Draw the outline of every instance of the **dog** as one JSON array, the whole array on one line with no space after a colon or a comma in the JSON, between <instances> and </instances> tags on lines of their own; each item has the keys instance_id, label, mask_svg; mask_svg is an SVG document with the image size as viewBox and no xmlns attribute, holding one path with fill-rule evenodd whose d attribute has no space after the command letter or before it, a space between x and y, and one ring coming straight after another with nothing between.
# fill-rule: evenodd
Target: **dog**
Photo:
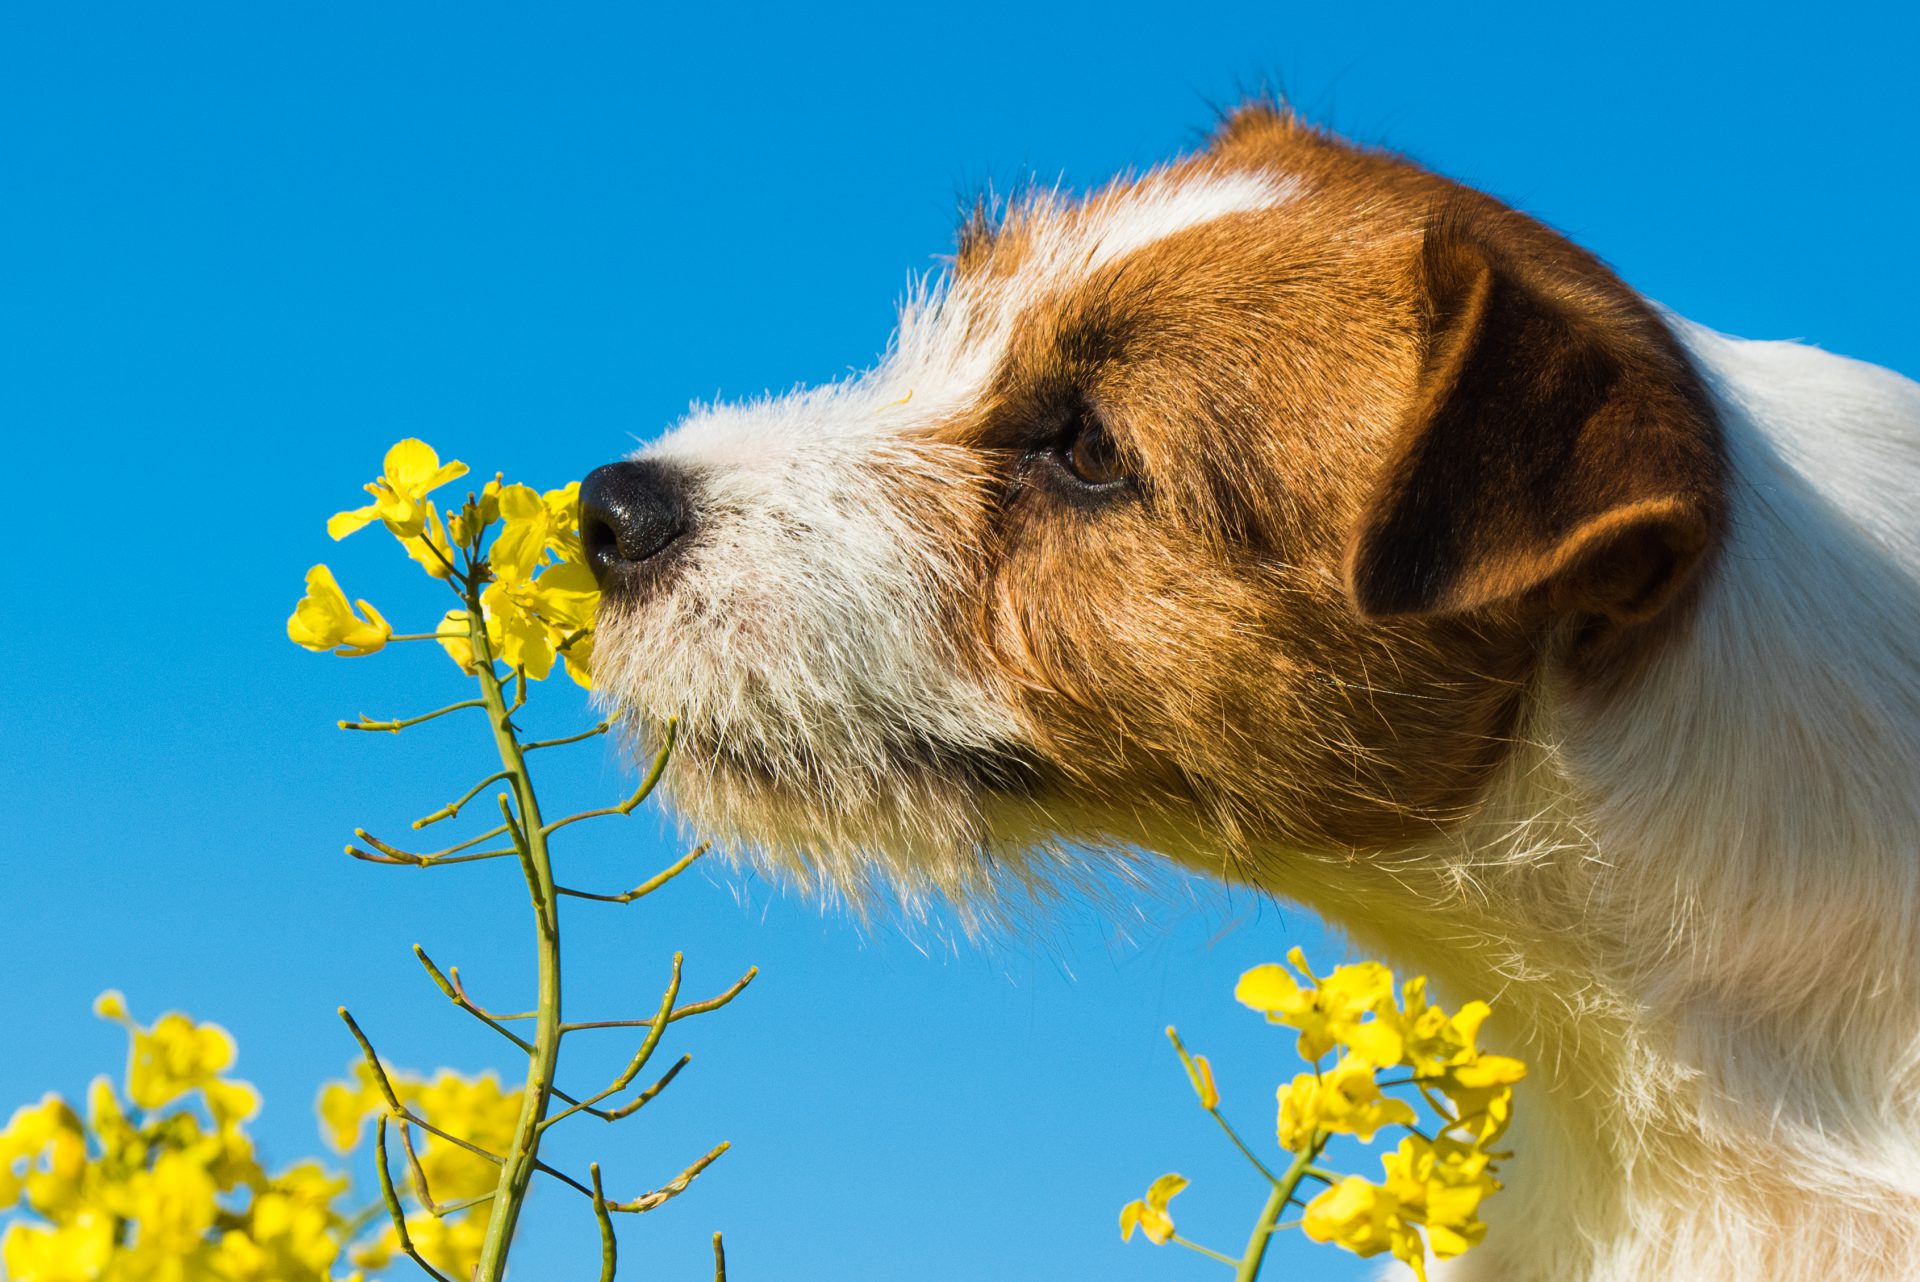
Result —
<instances>
[{"instance_id":1,"label":"dog","mask_svg":"<svg viewBox=\"0 0 1920 1282\"><path fill-rule=\"evenodd\" d=\"M1542 223L1396 156L1346 143L1278 107L1254 103L1228 116L1202 151L1076 200L1042 190L966 219L949 269L906 299L893 344L870 373L794 395L705 409L582 484L582 536L604 588L593 676L645 752L678 720L670 800L691 825L825 887L945 896L978 912L1136 851L1309 905L1376 954L1458 996L1496 995L1489 1041L1532 1062L1487 1243L1448 1267L1449 1279L1872 1279L1920 1277L1920 387L1895 373L1792 343L1733 340L1668 314Z\"/></svg>"}]
</instances>

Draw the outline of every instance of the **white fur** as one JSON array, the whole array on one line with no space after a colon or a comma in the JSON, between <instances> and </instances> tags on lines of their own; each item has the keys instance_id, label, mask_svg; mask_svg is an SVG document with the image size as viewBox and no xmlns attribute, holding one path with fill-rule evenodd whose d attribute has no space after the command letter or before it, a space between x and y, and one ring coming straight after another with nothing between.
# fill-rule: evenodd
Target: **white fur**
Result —
<instances>
[{"instance_id":1,"label":"white fur","mask_svg":"<svg viewBox=\"0 0 1920 1282\"><path fill-rule=\"evenodd\" d=\"M1626 699L1594 705L1549 687L1532 714L1532 748L1517 758L1483 819L1452 837L1453 933L1378 921L1355 933L1466 990L1502 989L1497 1029L1530 1045L1537 1077L1523 1095L1508 1193L1490 1203L1490 1242L1445 1274L1450 1279L1894 1279L1920 1276L1920 502L1920 386L1888 371L1789 343L1744 342L1673 321L1715 396L1729 439L1734 476L1731 537L1690 628Z\"/></svg>"}]
</instances>

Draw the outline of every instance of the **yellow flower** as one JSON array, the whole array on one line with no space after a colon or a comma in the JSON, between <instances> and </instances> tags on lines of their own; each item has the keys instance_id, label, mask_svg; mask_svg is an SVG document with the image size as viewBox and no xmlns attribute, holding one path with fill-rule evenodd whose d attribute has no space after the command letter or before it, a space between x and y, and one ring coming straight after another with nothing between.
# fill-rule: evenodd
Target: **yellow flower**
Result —
<instances>
[{"instance_id":1,"label":"yellow flower","mask_svg":"<svg viewBox=\"0 0 1920 1282\"><path fill-rule=\"evenodd\" d=\"M330 1268L341 1252L344 1224L331 1205L348 1191L345 1178L329 1176L310 1161L289 1169L255 1194L243 1226L222 1234L213 1260L214 1272L223 1282L327 1282Z\"/></svg>"},{"instance_id":2,"label":"yellow flower","mask_svg":"<svg viewBox=\"0 0 1920 1282\"><path fill-rule=\"evenodd\" d=\"M1363 1141L1370 1141L1378 1130L1387 1125L1412 1125L1417 1118L1409 1102L1384 1095L1375 1079L1373 1066L1356 1056L1347 1056L1326 1074L1298 1074L1290 1085L1279 1089L1278 1138L1284 1148L1297 1152L1308 1146L1317 1131L1353 1134Z\"/></svg>"},{"instance_id":3,"label":"yellow flower","mask_svg":"<svg viewBox=\"0 0 1920 1282\"><path fill-rule=\"evenodd\" d=\"M119 1169L131 1169L144 1165L149 1144L126 1116L112 1085L105 1077L97 1077L89 1084L87 1122L98 1142L104 1164Z\"/></svg>"},{"instance_id":4,"label":"yellow flower","mask_svg":"<svg viewBox=\"0 0 1920 1282\"><path fill-rule=\"evenodd\" d=\"M1525 1063L1512 1057L1481 1053L1477 1047L1478 1032L1491 1010L1485 1002L1469 1001L1452 1017L1426 1000L1424 978L1415 978L1404 986L1405 1055L1402 1061L1412 1068L1416 1079L1444 1094L1454 1108L1456 1124L1484 1144L1496 1139L1511 1118L1512 1087L1525 1077Z\"/></svg>"},{"instance_id":5,"label":"yellow flower","mask_svg":"<svg viewBox=\"0 0 1920 1282\"><path fill-rule=\"evenodd\" d=\"M201 1246L218 1213L215 1182L202 1166L180 1151L162 1153L150 1170L136 1171L128 1181L128 1218L135 1221L138 1249L155 1260L186 1260Z\"/></svg>"},{"instance_id":6,"label":"yellow flower","mask_svg":"<svg viewBox=\"0 0 1920 1282\"><path fill-rule=\"evenodd\" d=\"M564 643L560 651L566 661L566 669L568 676L584 689L593 690L591 668L593 653L594 635L590 629L574 633L570 642Z\"/></svg>"},{"instance_id":7,"label":"yellow flower","mask_svg":"<svg viewBox=\"0 0 1920 1282\"><path fill-rule=\"evenodd\" d=\"M407 1220L409 1234L416 1248L448 1276L453 1278L468 1277L479 1260L486 1233L485 1208L481 1206L479 1215L470 1211L442 1218L423 1213L409 1216ZM389 1227L385 1236L392 1238L397 1247L397 1234ZM435 1197L441 1196L436 1188Z\"/></svg>"},{"instance_id":8,"label":"yellow flower","mask_svg":"<svg viewBox=\"0 0 1920 1282\"><path fill-rule=\"evenodd\" d=\"M599 594L590 569L576 561L549 566L536 580L498 580L488 587L482 597L489 639L498 658L512 668L525 670L531 679L545 679L564 645L571 661L586 666L578 634L591 628Z\"/></svg>"},{"instance_id":9,"label":"yellow flower","mask_svg":"<svg viewBox=\"0 0 1920 1282\"><path fill-rule=\"evenodd\" d=\"M382 648L392 635L392 630L381 615L365 600L356 603L366 616L364 620L356 616L329 569L322 563L311 568L306 576L307 594L298 604L287 625L289 638L297 644L314 651L334 649L337 653L353 656L370 654Z\"/></svg>"},{"instance_id":10,"label":"yellow flower","mask_svg":"<svg viewBox=\"0 0 1920 1282\"><path fill-rule=\"evenodd\" d=\"M450 544L438 510L430 500L424 503L425 518L421 531L416 535L402 539L403 548L430 576L440 579L449 579L453 565L453 550Z\"/></svg>"},{"instance_id":11,"label":"yellow flower","mask_svg":"<svg viewBox=\"0 0 1920 1282\"><path fill-rule=\"evenodd\" d=\"M1388 1251L1409 1265L1418 1278L1425 1282L1425 1251L1417 1230L1404 1218L1399 1199L1391 1190L1371 1184L1358 1176L1348 1176L1315 1197L1304 1209L1300 1225L1307 1236L1317 1241L1334 1243L1364 1258Z\"/></svg>"},{"instance_id":12,"label":"yellow flower","mask_svg":"<svg viewBox=\"0 0 1920 1282\"><path fill-rule=\"evenodd\" d=\"M498 510L504 526L489 551L489 561L501 579L522 580L532 576L548 550L558 553L562 560L581 561L585 560L578 536L578 482L542 495L526 485L507 485L498 491Z\"/></svg>"},{"instance_id":13,"label":"yellow flower","mask_svg":"<svg viewBox=\"0 0 1920 1282\"><path fill-rule=\"evenodd\" d=\"M1483 1239L1487 1228L1477 1215L1480 1202L1502 1186L1491 1172L1491 1157L1475 1145L1445 1138L1431 1143L1417 1135L1404 1138L1396 1152L1382 1156L1386 1187L1398 1198L1404 1214L1423 1225L1435 1257L1445 1259L1460 1255Z\"/></svg>"},{"instance_id":14,"label":"yellow flower","mask_svg":"<svg viewBox=\"0 0 1920 1282\"><path fill-rule=\"evenodd\" d=\"M1175 1226L1168 1210L1169 1201L1188 1186L1188 1181L1178 1174L1170 1173L1157 1178L1150 1187L1144 1200L1129 1202L1121 1210L1119 1220L1123 1241L1129 1241L1136 1227L1155 1245L1165 1244L1175 1235Z\"/></svg>"},{"instance_id":15,"label":"yellow flower","mask_svg":"<svg viewBox=\"0 0 1920 1282\"><path fill-rule=\"evenodd\" d=\"M355 1063L353 1082L330 1081L323 1086L316 1102L323 1136L336 1151L346 1153L358 1146L367 1119L388 1110L385 1101L365 1064Z\"/></svg>"},{"instance_id":16,"label":"yellow flower","mask_svg":"<svg viewBox=\"0 0 1920 1282\"><path fill-rule=\"evenodd\" d=\"M334 515L328 522L328 533L337 541L379 518L396 537L406 540L422 532L426 521L425 494L467 473L467 466L457 461L442 465L435 451L424 442L409 438L391 446L384 459L383 475L364 487L375 500L366 506Z\"/></svg>"},{"instance_id":17,"label":"yellow flower","mask_svg":"<svg viewBox=\"0 0 1920 1282\"><path fill-rule=\"evenodd\" d=\"M496 478L486 483L478 497L464 504L458 513L450 513L447 519L447 526L453 542L462 547L472 548L485 528L500 518L498 497L501 486L501 474L496 473Z\"/></svg>"},{"instance_id":18,"label":"yellow flower","mask_svg":"<svg viewBox=\"0 0 1920 1282\"><path fill-rule=\"evenodd\" d=\"M93 1282L105 1276L115 1253L113 1217L93 1209L83 1209L72 1219L47 1229L20 1222L11 1223L0 1242L0 1271L15 1282Z\"/></svg>"},{"instance_id":19,"label":"yellow flower","mask_svg":"<svg viewBox=\"0 0 1920 1282\"><path fill-rule=\"evenodd\" d=\"M436 631L440 645L462 670L471 673L475 670L475 659L468 611L461 609L447 611Z\"/></svg>"},{"instance_id":20,"label":"yellow flower","mask_svg":"<svg viewBox=\"0 0 1920 1282\"><path fill-rule=\"evenodd\" d=\"M1270 1022L1288 1025L1299 1031L1299 1053L1307 1060L1316 1060L1343 1044L1381 1065L1398 1059L1397 1046L1379 1044L1384 1038L1377 1019L1363 1024L1367 1017L1394 1011L1392 973L1379 963L1367 962L1340 967L1322 981L1311 974L1298 947L1289 952L1289 962L1309 980L1303 985L1286 968L1272 963L1245 972L1236 986L1235 996L1242 1004L1265 1013ZM1389 1050L1395 1051L1389 1058L1378 1058ZM1396 1042L1389 1034L1384 1040Z\"/></svg>"},{"instance_id":21,"label":"yellow flower","mask_svg":"<svg viewBox=\"0 0 1920 1282\"><path fill-rule=\"evenodd\" d=\"M0 1208L11 1207L25 1195L28 1204L45 1215L77 1200L87 1161L85 1134L79 1118L59 1095L47 1094L38 1104L17 1108L0 1134Z\"/></svg>"},{"instance_id":22,"label":"yellow flower","mask_svg":"<svg viewBox=\"0 0 1920 1282\"><path fill-rule=\"evenodd\" d=\"M1524 1078L1525 1063L1510 1057L1482 1054L1450 1068L1435 1084L1453 1106L1455 1113L1455 1128L1467 1132L1481 1145L1493 1142L1503 1133L1511 1118L1513 1085Z\"/></svg>"},{"instance_id":23,"label":"yellow flower","mask_svg":"<svg viewBox=\"0 0 1920 1282\"><path fill-rule=\"evenodd\" d=\"M163 1015L149 1032L127 1020L133 1040L132 1061L128 1076L129 1099L140 1109L160 1108L186 1093L213 1084L216 1077L234 1062L235 1045L225 1030L214 1024L197 1025L179 1012Z\"/></svg>"}]
</instances>

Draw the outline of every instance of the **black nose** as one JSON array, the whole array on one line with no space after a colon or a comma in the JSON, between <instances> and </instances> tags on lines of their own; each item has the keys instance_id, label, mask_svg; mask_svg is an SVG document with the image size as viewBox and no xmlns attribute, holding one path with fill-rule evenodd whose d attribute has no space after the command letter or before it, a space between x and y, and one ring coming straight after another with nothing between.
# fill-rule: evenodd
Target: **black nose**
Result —
<instances>
[{"instance_id":1,"label":"black nose","mask_svg":"<svg viewBox=\"0 0 1920 1282\"><path fill-rule=\"evenodd\" d=\"M580 487L580 530L589 565L603 587L620 566L639 565L660 553L685 531L686 515L679 476L670 467L657 461L624 461L597 468L586 477Z\"/></svg>"}]
</instances>

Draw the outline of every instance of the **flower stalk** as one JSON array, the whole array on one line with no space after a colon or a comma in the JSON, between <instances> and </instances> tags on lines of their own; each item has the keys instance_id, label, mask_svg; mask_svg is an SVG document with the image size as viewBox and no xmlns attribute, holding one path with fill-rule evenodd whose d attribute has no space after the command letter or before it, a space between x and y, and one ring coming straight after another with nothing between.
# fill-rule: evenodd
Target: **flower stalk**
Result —
<instances>
[{"instance_id":1,"label":"flower stalk","mask_svg":"<svg viewBox=\"0 0 1920 1282\"><path fill-rule=\"evenodd\" d=\"M1425 1282L1427 1260L1456 1258L1481 1242L1487 1228L1477 1213L1482 1202L1501 1188L1494 1166L1507 1155L1492 1148L1510 1121L1514 1087L1526 1074L1520 1060L1480 1051L1476 1037L1491 1008L1473 1001L1451 1014L1428 1000L1423 976L1397 986L1389 969L1373 961L1340 967L1324 978L1315 975L1295 948L1286 967L1267 964L1244 973L1235 989L1236 1000L1297 1033L1297 1051L1311 1068L1279 1088L1275 1135L1290 1163L1276 1176L1222 1114L1220 1093L1208 1058L1191 1053L1171 1026L1165 1031L1203 1108L1270 1188L1241 1257L1236 1259L1178 1235L1168 1203L1189 1185L1185 1177L1168 1172L1120 1211L1123 1240L1140 1231L1150 1243L1179 1245L1234 1268L1236 1282L1257 1282L1273 1235L1290 1226L1367 1258L1389 1252ZM1317 1164L1331 1141L1342 1135L1366 1145L1389 1126L1406 1132L1396 1151L1382 1155L1382 1181L1340 1173ZM1425 1130L1412 1103L1384 1092L1411 1086L1436 1121ZM1325 1186L1309 1199L1300 1188L1308 1178ZM1300 1218L1283 1222L1288 1207L1300 1206Z\"/></svg>"},{"instance_id":2,"label":"flower stalk","mask_svg":"<svg viewBox=\"0 0 1920 1282\"><path fill-rule=\"evenodd\" d=\"M540 1132L552 1097L561 1041L562 1009L560 925L547 832L543 825L537 796L494 663L485 628L470 628L477 671L500 760L515 797L520 821L515 836L534 909L537 965L537 991L535 1031L515 1139L505 1161L491 1207L480 1258L475 1274L476 1282L498 1282L503 1277L514 1231L536 1167ZM468 587L469 619L482 618L479 594ZM596 1171L596 1209L603 1215L604 1202L598 1194Z\"/></svg>"},{"instance_id":3,"label":"flower stalk","mask_svg":"<svg viewBox=\"0 0 1920 1282\"><path fill-rule=\"evenodd\" d=\"M534 1009L496 1014L469 995L456 966L442 970L416 945L417 958L446 999L512 1043L528 1059L522 1087L499 1101L516 1105L513 1120L479 1144L433 1123L416 1103L431 1092L417 1083L397 1087L360 1026L341 1010L361 1049L379 1121L376 1148L384 1204L393 1222L392 1244L432 1277L501 1282L533 1178L546 1174L588 1199L602 1240L602 1282L611 1282L619 1260L612 1215L644 1213L679 1195L730 1146L722 1141L657 1189L623 1202L608 1197L597 1163L583 1182L540 1159L544 1133L579 1112L609 1123L630 1116L668 1087L691 1060L684 1054L650 1085L622 1104L610 1103L639 1079L671 1023L726 1006L755 978L754 968L717 997L676 1007L683 959L676 952L665 997L653 1017L566 1023L563 1012L561 898L627 905L662 888L706 853L703 845L627 891L606 894L557 884L553 845L555 834L587 820L628 816L652 794L669 762L673 726L634 792L616 805L551 819L544 818L528 754L591 740L611 729L611 717L580 733L525 741L513 718L527 702L529 685L560 669L587 687L598 593L578 538L577 486L545 493L495 480L444 518L426 493L467 472L463 463L445 464L422 442L406 440L389 451L383 475L365 488L374 502L335 517L328 527L337 539L379 521L428 575L450 588L460 604L430 630L396 636L384 616L363 600L350 603L326 566L308 572L308 592L289 621L289 637L304 647L347 655L373 654L392 640L435 640L478 686L480 695L416 717L341 721L342 729L398 733L457 711L480 709L487 718L498 769L451 801L412 823L415 830L455 817L494 786L501 822L486 831L424 855L398 848L360 828L346 853L365 862L426 869L510 857L520 864L533 916L536 974ZM557 1083L562 1041L571 1032L616 1028L644 1028L641 1046L611 1086L581 1098ZM498 1168L489 1187L473 1188L472 1165L458 1194L432 1193L427 1170L434 1158L415 1152L412 1128ZM414 1199L431 1220L408 1216L385 1164L388 1123L398 1126ZM483 1230L458 1218L486 1207ZM725 1275L716 1235L716 1273Z\"/></svg>"}]
</instances>

